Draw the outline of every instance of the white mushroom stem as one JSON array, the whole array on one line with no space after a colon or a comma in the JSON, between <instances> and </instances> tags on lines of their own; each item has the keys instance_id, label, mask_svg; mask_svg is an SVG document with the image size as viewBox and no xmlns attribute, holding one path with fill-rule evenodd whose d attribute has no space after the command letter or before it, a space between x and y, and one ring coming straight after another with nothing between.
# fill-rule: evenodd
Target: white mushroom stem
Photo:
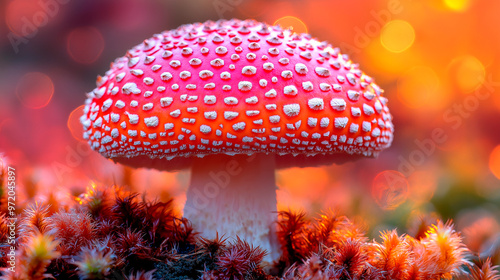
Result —
<instances>
[{"instance_id":1,"label":"white mushroom stem","mask_svg":"<svg viewBox=\"0 0 500 280\"><path fill-rule=\"evenodd\" d=\"M217 233L221 236L232 238L237 236L255 246L259 246L269 252L263 261L269 265L278 260L280 253L279 245L276 235L276 227L277 211L276 207L275 160L274 155L255 154L251 156L244 155L226 156L214 155L194 159L191 174L191 181L183 214L192 222L194 229L206 238L215 238Z\"/></svg>"}]
</instances>

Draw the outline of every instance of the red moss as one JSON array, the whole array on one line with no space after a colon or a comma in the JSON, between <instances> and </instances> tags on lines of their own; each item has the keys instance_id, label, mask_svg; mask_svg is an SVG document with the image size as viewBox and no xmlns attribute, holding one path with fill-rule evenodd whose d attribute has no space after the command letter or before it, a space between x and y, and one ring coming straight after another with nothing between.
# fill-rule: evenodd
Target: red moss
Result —
<instances>
[{"instance_id":1,"label":"red moss","mask_svg":"<svg viewBox=\"0 0 500 280\"><path fill-rule=\"evenodd\" d=\"M309 249L310 249L309 242L306 230L310 224L305 218L305 213L297 213L282 211L278 213L278 227L277 234L281 244L281 248L283 253L282 260L287 266L289 266L295 263L303 260L310 255Z\"/></svg>"},{"instance_id":2,"label":"red moss","mask_svg":"<svg viewBox=\"0 0 500 280\"><path fill-rule=\"evenodd\" d=\"M111 216L121 227L126 228L139 229L143 227L144 215L144 204L137 200L138 193L133 194L123 195L117 194L114 202L111 207Z\"/></svg>"},{"instance_id":3,"label":"red moss","mask_svg":"<svg viewBox=\"0 0 500 280\"><path fill-rule=\"evenodd\" d=\"M95 238L95 225L91 218L89 213L81 212L73 209L71 212L58 212L47 218L47 222L46 233L60 242L59 247L58 248L62 255L74 255L78 254L81 248L86 245Z\"/></svg>"},{"instance_id":4,"label":"red moss","mask_svg":"<svg viewBox=\"0 0 500 280\"><path fill-rule=\"evenodd\" d=\"M249 279L264 279L264 273L260 265L266 253L258 247L254 247L241 239L237 238L236 242L223 250L217 258L216 264L218 268L215 272L210 272L204 277L209 277L210 275L219 277L215 279L228 279L232 280Z\"/></svg>"},{"instance_id":5,"label":"red moss","mask_svg":"<svg viewBox=\"0 0 500 280\"><path fill-rule=\"evenodd\" d=\"M208 239L201 237L198 238L198 253L206 255L210 256L209 257L209 258L214 259L219 255L222 250L226 248L226 243L227 239L222 236L220 238L217 232L215 239Z\"/></svg>"},{"instance_id":6,"label":"red moss","mask_svg":"<svg viewBox=\"0 0 500 280\"><path fill-rule=\"evenodd\" d=\"M302 264L298 270L296 266L292 266L290 271L285 274L284 279L338 279L340 272L332 267L330 267L324 263L318 255L313 255Z\"/></svg>"},{"instance_id":7,"label":"red moss","mask_svg":"<svg viewBox=\"0 0 500 280\"><path fill-rule=\"evenodd\" d=\"M246 274L250 269L250 260L246 256L245 252L239 250L235 247L231 247L220 256L219 257L217 263L216 263L219 267L217 276L223 279L235 280L244 279Z\"/></svg>"},{"instance_id":8,"label":"red moss","mask_svg":"<svg viewBox=\"0 0 500 280\"><path fill-rule=\"evenodd\" d=\"M114 246L116 247L117 253L121 258L128 258L133 255L147 256L150 250L149 247L144 239L144 233L141 231L136 231L129 228L122 233L118 233L116 240L115 238Z\"/></svg>"},{"instance_id":9,"label":"red moss","mask_svg":"<svg viewBox=\"0 0 500 280\"><path fill-rule=\"evenodd\" d=\"M493 266L490 259L488 259L480 266L476 266L468 265L468 269L470 270L470 274L465 277L462 278L465 280L500 280L500 274L498 273L499 267L500 266Z\"/></svg>"},{"instance_id":10,"label":"red moss","mask_svg":"<svg viewBox=\"0 0 500 280\"><path fill-rule=\"evenodd\" d=\"M99 238L103 238L109 236L113 236L117 234L116 230L120 227L119 226L116 220L105 219L101 219L95 223L95 229L96 237Z\"/></svg>"},{"instance_id":11,"label":"red moss","mask_svg":"<svg viewBox=\"0 0 500 280\"><path fill-rule=\"evenodd\" d=\"M186 279L188 272L191 279L335 279L340 280L349 279L372 280L385 279L449 279L453 278L475 280L500 280L498 273L489 260L480 266L467 262L468 252L463 243L461 236L455 231L451 223L436 222L433 226L427 226L429 219L421 219L412 235L399 235L395 230L382 232L380 241L369 242L362 227L336 212L330 211L311 221L304 214L287 211L279 212L278 229L277 233L283 253L279 268L281 277L268 275L263 271L262 262L265 252L237 238L230 244L226 238L217 236L214 240L208 240L196 234L188 220L177 216L174 211L171 202L147 201L136 194L125 193L117 188L107 191L94 187L76 201L80 202L70 210L50 214L47 206L34 203L19 216L20 235L24 236L26 247L19 248L19 264L25 266L24 274L12 274L3 276L7 279L39 279L51 275L57 279L98 278L119 276L125 279L153 279L153 269L162 269L162 275L168 275L167 279ZM4 223L0 227L0 237L5 239L8 233L4 213L0 218Z\"/></svg>"},{"instance_id":12,"label":"red moss","mask_svg":"<svg viewBox=\"0 0 500 280\"><path fill-rule=\"evenodd\" d=\"M340 272L339 279L354 279L359 278L362 273L365 269L367 257L364 253L363 244L359 241L348 239L342 244L334 254L332 261L335 263L336 269Z\"/></svg>"},{"instance_id":13,"label":"red moss","mask_svg":"<svg viewBox=\"0 0 500 280\"><path fill-rule=\"evenodd\" d=\"M25 210L19 223L19 230L20 236L24 239L35 234L41 233L45 233L47 229L49 213L49 205L42 205L37 203L29 205Z\"/></svg>"},{"instance_id":14,"label":"red moss","mask_svg":"<svg viewBox=\"0 0 500 280\"><path fill-rule=\"evenodd\" d=\"M112 202L112 196L111 192L108 188L91 183L87 188L86 192L80 195L76 200L85 210L89 212L92 217L97 220L101 220L105 217L109 217L111 213L110 207ZM119 191L114 187L117 192Z\"/></svg>"}]
</instances>

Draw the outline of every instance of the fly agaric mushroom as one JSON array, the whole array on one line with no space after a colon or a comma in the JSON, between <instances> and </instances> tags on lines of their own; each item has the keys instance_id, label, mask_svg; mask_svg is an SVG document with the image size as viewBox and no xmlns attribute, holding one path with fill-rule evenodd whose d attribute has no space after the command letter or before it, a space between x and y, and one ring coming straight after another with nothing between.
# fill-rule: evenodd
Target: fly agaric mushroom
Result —
<instances>
[{"instance_id":1,"label":"fly agaric mushroom","mask_svg":"<svg viewBox=\"0 0 500 280\"><path fill-rule=\"evenodd\" d=\"M275 234L276 202L275 168L339 163L363 157L373 157L391 144L393 136L392 118L381 89L348 58L326 42L320 42L307 34L298 34L251 20L222 20L184 25L176 29L158 34L129 50L125 57L117 58L105 75L97 78L97 87L89 94L81 121L84 127L84 135L93 149L116 162L131 166L170 170L191 168L191 178L184 214L205 237L215 237L216 233L241 238L268 251L267 261L277 260L280 252Z\"/></svg>"}]
</instances>

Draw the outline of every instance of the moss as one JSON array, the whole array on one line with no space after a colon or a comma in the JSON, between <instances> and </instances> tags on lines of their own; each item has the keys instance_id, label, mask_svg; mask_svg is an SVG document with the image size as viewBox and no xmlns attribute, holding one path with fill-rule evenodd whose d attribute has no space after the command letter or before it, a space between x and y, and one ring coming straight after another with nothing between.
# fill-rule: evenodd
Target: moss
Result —
<instances>
[{"instance_id":1,"label":"moss","mask_svg":"<svg viewBox=\"0 0 500 280\"><path fill-rule=\"evenodd\" d=\"M25 209L19 217L23 238L18 253L19 274L4 275L3 279L19 279L27 275L35 279L49 278L70 280L85 279L147 280L152 279L197 279L208 280L223 279L238 280L371 279L449 279L459 276L462 270L467 272L464 279L498 279L499 275L492 263L488 261L471 263L461 237L450 222L444 223L435 217L418 220L410 234L399 234L394 230L380 233L380 242L368 240L363 227L351 221L348 217L332 211L320 214L316 219L308 219L305 214L288 211L278 213L278 234L283 254L273 276L267 273L262 268L263 251L236 237L230 243L224 238L206 239L195 234L188 220L176 215L170 202L147 201L138 194L124 192L119 188L105 188L94 185L68 208L51 213L47 205L32 204ZM6 228L0 226L0 234L5 238ZM5 213L0 212L0 220L5 218Z\"/></svg>"}]
</instances>

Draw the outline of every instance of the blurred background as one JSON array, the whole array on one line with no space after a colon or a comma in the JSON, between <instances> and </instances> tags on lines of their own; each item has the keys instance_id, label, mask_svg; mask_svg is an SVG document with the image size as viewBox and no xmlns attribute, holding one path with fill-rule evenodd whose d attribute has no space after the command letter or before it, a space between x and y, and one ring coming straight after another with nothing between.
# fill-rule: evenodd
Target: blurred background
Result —
<instances>
[{"instance_id":1,"label":"blurred background","mask_svg":"<svg viewBox=\"0 0 500 280\"><path fill-rule=\"evenodd\" d=\"M17 169L19 207L37 200L51 203L55 207L66 207L89 186L118 184L161 200L175 199L177 207L182 208L189 179L189 171L170 173L142 169L134 170L115 164L92 151L82 139L79 121L85 94L94 88L96 76L105 72L116 57L123 56L128 49L154 34L188 23L225 18L249 18L293 28L295 32L307 32L340 48L384 89L394 118L395 138L391 148L383 152L379 157L342 165L277 171L278 185L278 208L305 211L312 216L328 209L336 209L365 225L369 235L376 238L380 230L398 228L399 233L415 231L420 217L438 217L444 220L452 219L474 252L485 251L500 239L500 82L500 2L465 0L393 0L385 1L299 0L293 1L241 0L1 0L0 5L0 141L1 165L10 165Z\"/></svg>"}]
</instances>

